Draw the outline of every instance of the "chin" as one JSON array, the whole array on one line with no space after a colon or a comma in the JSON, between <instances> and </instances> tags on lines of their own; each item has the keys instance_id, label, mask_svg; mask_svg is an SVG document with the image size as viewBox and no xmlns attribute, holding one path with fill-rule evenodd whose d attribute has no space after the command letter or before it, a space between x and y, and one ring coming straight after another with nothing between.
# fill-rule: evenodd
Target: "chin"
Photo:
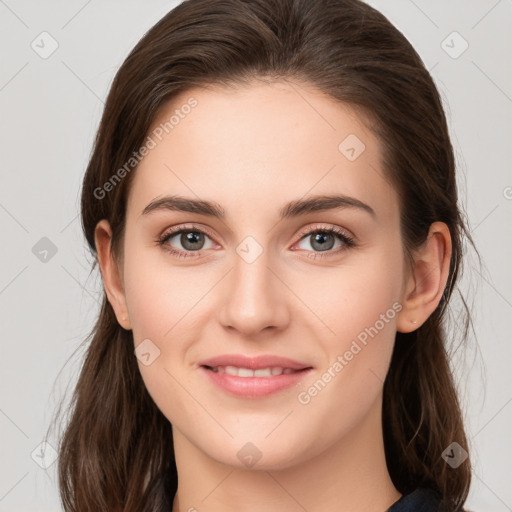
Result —
<instances>
[{"instance_id":1,"label":"chin","mask_svg":"<svg viewBox=\"0 0 512 512\"><path fill-rule=\"evenodd\" d=\"M271 441L267 439L251 441L247 440L242 441L236 440L231 440L229 444L218 443L214 452L211 450L212 446L207 446L204 452L207 456L222 464L229 466L238 470L255 471L275 471L287 469L296 465L308 458L308 454L303 452L305 446L311 447L311 444L303 440L300 443L283 445L283 435ZM251 436L242 436L249 440Z\"/></svg>"}]
</instances>

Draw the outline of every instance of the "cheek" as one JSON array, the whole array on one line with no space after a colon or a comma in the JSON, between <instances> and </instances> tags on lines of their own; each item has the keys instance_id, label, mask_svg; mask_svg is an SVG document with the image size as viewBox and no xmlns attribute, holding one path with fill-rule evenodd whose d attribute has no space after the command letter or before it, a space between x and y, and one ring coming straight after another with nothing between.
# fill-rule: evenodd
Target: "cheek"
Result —
<instances>
[{"instance_id":1,"label":"cheek","mask_svg":"<svg viewBox=\"0 0 512 512\"><path fill-rule=\"evenodd\" d=\"M144 350L140 349L140 353L149 353L148 361L139 355L138 364L141 375L148 392L158 407L170 421L179 420L184 411L189 411L194 408L194 402L186 390L193 388L186 370L186 357L190 339L199 338L193 334L198 328L196 315L201 306L200 301L213 286L215 276L205 276L197 266L194 272L185 268L174 268L166 261L165 254L159 254L154 250L139 250L128 245L125 252L124 275L126 300L130 318L135 348L144 346ZM193 415L201 417L201 409L193 410Z\"/></svg>"},{"instance_id":2,"label":"cheek","mask_svg":"<svg viewBox=\"0 0 512 512\"><path fill-rule=\"evenodd\" d=\"M361 278L355 278L353 284L343 297L343 307L338 313L336 326L344 340L358 338L364 341L364 333L371 329L376 337L375 329L382 333L384 337L390 338L395 325L397 309L401 309L400 300L400 280L398 275L394 276L391 269L387 272L383 270L376 270L368 269Z\"/></svg>"},{"instance_id":3,"label":"cheek","mask_svg":"<svg viewBox=\"0 0 512 512\"><path fill-rule=\"evenodd\" d=\"M298 400L310 413L314 410L318 413L317 418L331 417L335 421L331 424L348 428L359 421L380 395L389 365L395 341L397 316L402 307L399 301L402 277L400 264L386 263L382 257L379 261L366 261L361 266L341 269L337 275L315 281L318 286L323 285L324 294L319 293L319 286L311 297L322 320L329 328L319 339L326 356L324 363L315 376L302 387Z\"/></svg>"},{"instance_id":4,"label":"cheek","mask_svg":"<svg viewBox=\"0 0 512 512\"><path fill-rule=\"evenodd\" d=\"M193 271L184 267L172 267L164 251L158 248L141 250L137 250L127 245L124 270L125 288L127 305L130 316L135 342L145 338L154 338L162 343L173 336L176 327L182 328L182 320L186 324L194 307L212 286L211 281L198 267Z\"/></svg>"},{"instance_id":5,"label":"cheek","mask_svg":"<svg viewBox=\"0 0 512 512\"><path fill-rule=\"evenodd\" d=\"M366 329L377 324L378 329L386 332L385 336L393 338L387 331L392 331L395 325L397 309L402 309L398 302L401 298L402 278L402 267L398 256L390 254L387 259L383 256L362 258L351 264L342 265L337 269L319 269L314 272L295 281L294 290L304 301L314 315L308 314L306 318L318 317L317 323L320 328L327 347L339 350ZM381 320L383 314L385 325ZM392 264L393 259L397 262Z\"/></svg>"},{"instance_id":6,"label":"cheek","mask_svg":"<svg viewBox=\"0 0 512 512\"><path fill-rule=\"evenodd\" d=\"M350 296L350 300L346 301L345 319L339 319L337 326L342 334L342 342L344 358L347 362L347 368L352 373L355 383L363 384L369 379L374 383L383 382L385 377L393 349L396 332L396 322L398 313L402 308L400 301L401 275L401 267L397 265L393 266L386 266L376 265L366 269L360 280L355 284Z\"/></svg>"}]
</instances>

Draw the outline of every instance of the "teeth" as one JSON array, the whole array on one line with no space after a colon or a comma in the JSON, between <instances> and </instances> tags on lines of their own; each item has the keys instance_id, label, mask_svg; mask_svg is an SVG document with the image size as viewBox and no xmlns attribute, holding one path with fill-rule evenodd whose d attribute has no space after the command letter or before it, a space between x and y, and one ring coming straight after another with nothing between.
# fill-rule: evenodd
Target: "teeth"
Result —
<instances>
[{"instance_id":1,"label":"teeth","mask_svg":"<svg viewBox=\"0 0 512 512\"><path fill-rule=\"evenodd\" d=\"M238 376L241 377L253 377L255 374L256 373L252 370L251 369L239 368L238 371ZM232 367L235 371L236 371L236 368Z\"/></svg>"},{"instance_id":2,"label":"teeth","mask_svg":"<svg viewBox=\"0 0 512 512\"><path fill-rule=\"evenodd\" d=\"M267 368L265 369L258 369L254 371L254 376L257 377L268 377L272 376L272 370L271 368Z\"/></svg>"},{"instance_id":3,"label":"teeth","mask_svg":"<svg viewBox=\"0 0 512 512\"><path fill-rule=\"evenodd\" d=\"M237 376L238 374L238 368L231 366L226 366L224 369L225 373L229 375Z\"/></svg>"},{"instance_id":4,"label":"teeth","mask_svg":"<svg viewBox=\"0 0 512 512\"><path fill-rule=\"evenodd\" d=\"M240 368L232 366L219 366L211 369L220 374L225 373L229 375L241 377L267 377L278 376L282 374L290 374L296 371L290 368L273 367L258 369L254 370L246 368Z\"/></svg>"}]
</instances>

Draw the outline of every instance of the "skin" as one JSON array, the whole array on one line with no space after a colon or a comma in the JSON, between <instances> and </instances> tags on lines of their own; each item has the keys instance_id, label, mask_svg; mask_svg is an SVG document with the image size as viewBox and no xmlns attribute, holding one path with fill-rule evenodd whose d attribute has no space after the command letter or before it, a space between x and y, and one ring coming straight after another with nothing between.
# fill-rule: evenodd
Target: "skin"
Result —
<instances>
[{"instance_id":1,"label":"skin","mask_svg":"<svg viewBox=\"0 0 512 512\"><path fill-rule=\"evenodd\" d=\"M413 265L406 259L401 238L398 196L383 174L379 141L353 109L322 94L311 85L286 82L257 83L229 88L214 87L188 90L163 108L154 128L193 96L199 103L143 160L136 171L128 199L123 261L116 263L110 250L111 230L106 219L98 223L95 233L102 278L120 325L133 331L134 346L149 338L161 353L148 367L139 362L140 373L153 400L172 424L179 481L173 511L303 511L384 511L401 496L392 483L386 466L381 422L382 390L397 331L408 332L420 326L437 307L447 280L451 247L447 225L434 222L426 242L413 253ZM314 370L298 385L265 398L249 399L230 396L212 384L198 368L200 360L224 353L280 355L308 363ZM319 379L365 328L372 325L397 302L402 309L305 405L296 397ZM307 196L340 193L370 204L376 217L358 208L333 209L282 220L277 213L286 202ZM155 198L170 194L218 202L227 213L223 220L195 213L162 210L141 216L142 210ZM192 223L207 232L203 249L184 259L173 256L155 241L167 230ZM318 230L338 226L357 240L355 247L346 247L335 236L325 259L310 235L301 235L301 229ZM356 160L350 161L337 148L348 134L355 134L367 147ZM247 236L253 236L264 252L249 264L235 250ZM248 467L236 454L250 441L262 456L254 466ZM177 235L166 244L187 253Z\"/></svg>"}]
</instances>

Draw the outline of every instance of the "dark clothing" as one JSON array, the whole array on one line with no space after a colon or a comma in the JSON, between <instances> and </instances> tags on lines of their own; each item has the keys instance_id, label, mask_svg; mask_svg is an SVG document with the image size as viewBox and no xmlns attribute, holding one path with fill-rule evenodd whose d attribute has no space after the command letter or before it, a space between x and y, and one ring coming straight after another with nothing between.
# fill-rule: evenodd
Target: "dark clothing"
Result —
<instances>
[{"instance_id":1,"label":"dark clothing","mask_svg":"<svg viewBox=\"0 0 512 512\"><path fill-rule=\"evenodd\" d=\"M432 490L423 488L419 488L414 491L406 495L404 495L389 508L388 508L387 512L436 512L439 510L439 506L441 502L440 497Z\"/></svg>"}]
</instances>

